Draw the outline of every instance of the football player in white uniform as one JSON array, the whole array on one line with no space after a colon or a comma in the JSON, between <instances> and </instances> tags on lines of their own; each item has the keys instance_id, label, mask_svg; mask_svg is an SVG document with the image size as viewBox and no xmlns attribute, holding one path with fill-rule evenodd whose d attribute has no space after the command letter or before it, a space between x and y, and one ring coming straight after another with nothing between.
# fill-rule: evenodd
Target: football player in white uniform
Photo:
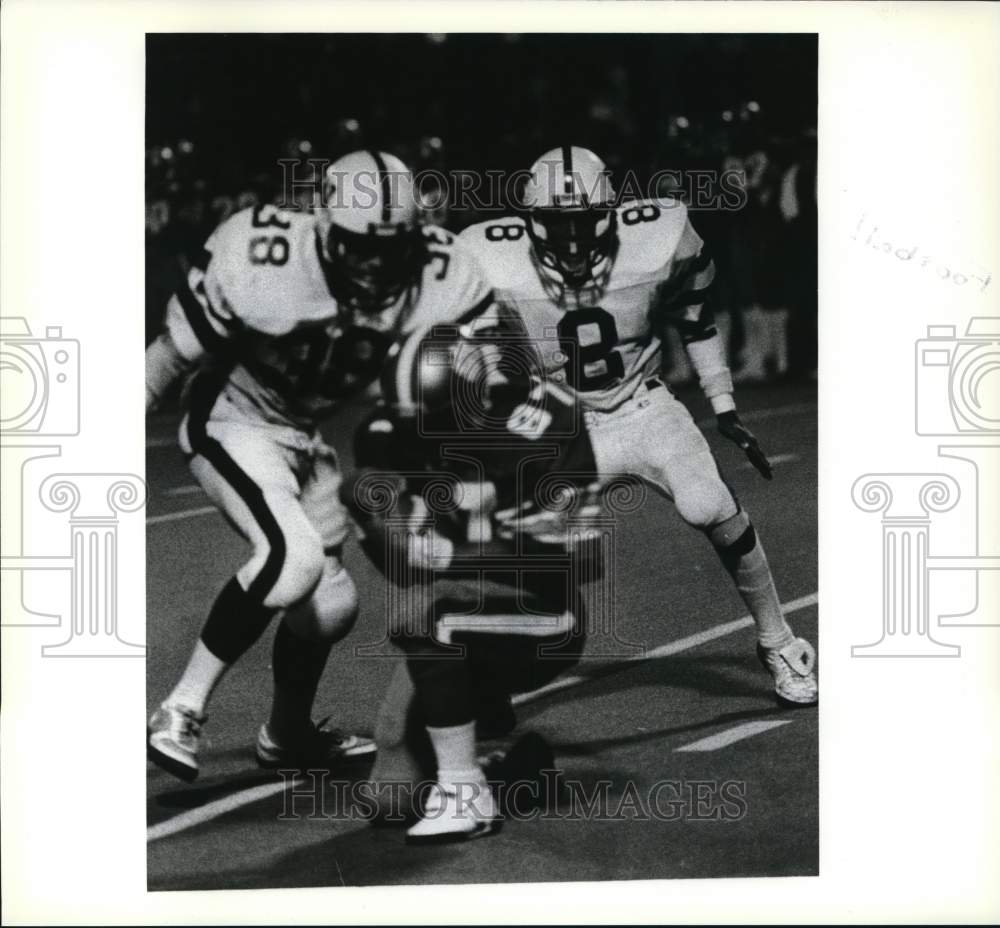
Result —
<instances>
[{"instance_id":1,"label":"football player in white uniform","mask_svg":"<svg viewBox=\"0 0 1000 928\"><path fill-rule=\"evenodd\" d=\"M743 448L753 464L770 480L770 467L752 434L740 423L733 397L733 386L722 343L704 302L715 271L683 203L666 197L616 205L608 171L594 152L566 145L545 153L532 167L524 192L525 217L511 216L471 226L459 238L477 253L500 302L519 311L549 376L575 390L584 406L599 473L639 476L674 502L682 519L707 534L757 624L759 657L772 675L778 700L791 705L812 705L818 700L814 647L794 635L783 616L766 557L749 518L722 479L708 445L684 405L675 398L660 376L661 333L667 324L677 325L701 387L715 411L720 432Z\"/></svg>"},{"instance_id":2,"label":"football player in white uniform","mask_svg":"<svg viewBox=\"0 0 1000 928\"><path fill-rule=\"evenodd\" d=\"M147 409L153 407L173 380L196 367L179 436L195 477L218 508L251 546L251 556L216 598L183 675L149 722L148 754L156 763L186 780L197 776L199 740L209 698L226 671L259 638L275 615L283 615L274 642L274 698L270 717L259 729L256 758L264 766L310 763L373 752L372 740L318 727L311 720L312 702L332 644L349 631L357 615L357 592L339 557L350 519L338 496L341 477L334 453L320 438L316 425L341 398L364 389L376 379L389 346L408 330L479 313L493 300L476 261L443 229L419 224L412 175L398 157L368 150L345 155L327 169L323 206L313 213L285 213L271 206L249 208L228 219L209 238L201 261L169 303L165 331L146 350Z\"/></svg>"}]
</instances>

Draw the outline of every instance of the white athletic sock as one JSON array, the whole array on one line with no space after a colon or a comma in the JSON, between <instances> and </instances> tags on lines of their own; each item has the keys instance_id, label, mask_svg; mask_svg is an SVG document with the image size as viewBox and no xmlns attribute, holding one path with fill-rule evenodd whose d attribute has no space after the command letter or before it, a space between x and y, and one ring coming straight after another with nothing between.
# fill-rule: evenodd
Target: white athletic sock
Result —
<instances>
[{"instance_id":1,"label":"white athletic sock","mask_svg":"<svg viewBox=\"0 0 1000 928\"><path fill-rule=\"evenodd\" d=\"M794 641L794 634L784 618L767 560L759 540L751 550L740 557L733 574L735 585L756 623L759 643L766 648L781 648Z\"/></svg>"},{"instance_id":2,"label":"white athletic sock","mask_svg":"<svg viewBox=\"0 0 1000 928\"><path fill-rule=\"evenodd\" d=\"M442 784L477 783L485 778L476 760L475 721L460 725L438 728L427 726L427 731L432 744L437 762L438 779Z\"/></svg>"},{"instance_id":3,"label":"white athletic sock","mask_svg":"<svg viewBox=\"0 0 1000 928\"><path fill-rule=\"evenodd\" d=\"M185 706L199 715L205 715L205 709L213 691L230 666L219 659L198 639L188 663L180 679L167 699L166 703Z\"/></svg>"},{"instance_id":4,"label":"white athletic sock","mask_svg":"<svg viewBox=\"0 0 1000 928\"><path fill-rule=\"evenodd\" d=\"M736 588L756 623L759 643L766 648L781 648L794 641L794 636L783 615L767 559L762 546L745 511L739 509L734 515L710 529L708 535L727 571L733 579Z\"/></svg>"}]
</instances>

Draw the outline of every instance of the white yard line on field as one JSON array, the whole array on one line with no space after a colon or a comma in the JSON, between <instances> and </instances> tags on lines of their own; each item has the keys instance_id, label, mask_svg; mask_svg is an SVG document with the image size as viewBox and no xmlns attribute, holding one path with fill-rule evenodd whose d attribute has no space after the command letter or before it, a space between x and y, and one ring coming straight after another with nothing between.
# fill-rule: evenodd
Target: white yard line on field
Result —
<instances>
[{"instance_id":1,"label":"white yard line on field","mask_svg":"<svg viewBox=\"0 0 1000 928\"><path fill-rule=\"evenodd\" d=\"M164 523L212 513L219 511L213 506L206 506L172 512L149 517L146 520L147 525L161 524Z\"/></svg>"},{"instance_id":2,"label":"white yard line on field","mask_svg":"<svg viewBox=\"0 0 1000 928\"><path fill-rule=\"evenodd\" d=\"M775 728L789 724L792 720L760 720L746 722L716 734L701 739L675 749L676 752L706 752L715 751L734 743Z\"/></svg>"},{"instance_id":3,"label":"white yard line on field","mask_svg":"<svg viewBox=\"0 0 1000 928\"><path fill-rule=\"evenodd\" d=\"M240 791L147 828L147 841L151 842L197 826L243 806L285 791L302 782L301 778L289 781L267 784ZM754 620L748 615L739 619L727 622L651 649L622 662L639 662L676 654L739 631L752 625ZM511 700L514 705L526 704L551 693L587 682L587 676L569 676L533 692L518 695ZM818 592L781 604L786 615L816 604L818 600Z\"/></svg>"},{"instance_id":4,"label":"white yard line on field","mask_svg":"<svg viewBox=\"0 0 1000 928\"><path fill-rule=\"evenodd\" d=\"M290 781L273 782L246 789L188 811L147 828L147 844L188 829L246 805L282 792L303 781L297 778Z\"/></svg>"},{"instance_id":5,"label":"white yard line on field","mask_svg":"<svg viewBox=\"0 0 1000 928\"><path fill-rule=\"evenodd\" d=\"M636 655L625 658L623 662L640 662L673 655L736 632L753 625L753 618L748 615L741 618L706 629L681 639L658 646ZM586 682L588 676L574 675L561 678L546 686L531 692L517 695L512 700L513 705L520 705L528 703L555 692ZM818 592L782 604L783 611L786 615L818 603Z\"/></svg>"},{"instance_id":6,"label":"white yard line on field","mask_svg":"<svg viewBox=\"0 0 1000 928\"><path fill-rule=\"evenodd\" d=\"M203 488L195 483L190 485L184 485L167 489L163 491L163 496L174 497L204 493Z\"/></svg>"}]
</instances>

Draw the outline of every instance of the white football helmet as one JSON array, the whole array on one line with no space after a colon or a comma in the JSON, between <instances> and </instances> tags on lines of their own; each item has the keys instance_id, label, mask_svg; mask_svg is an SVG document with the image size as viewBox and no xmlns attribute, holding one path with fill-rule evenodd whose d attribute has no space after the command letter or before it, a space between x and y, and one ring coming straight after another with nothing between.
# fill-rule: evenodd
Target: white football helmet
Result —
<instances>
[{"instance_id":1,"label":"white football helmet","mask_svg":"<svg viewBox=\"0 0 1000 928\"><path fill-rule=\"evenodd\" d=\"M390 154L372 150L351 152L328 166L324 176L323 205L317 212L317 225L331 289L338 300L363 311L377 312L391 306L406 289L416 284L427 255L419 222L413 177L408 167L398 158Z\"/></svg>"},{"instance_id":2,"label":"white football helmet","mask_svg":"<svg viewBox=\"0 0 1000 928\"><path fill-rule=\"evenodd\" d=\"M533 165L523 195L523 204L528 209L527 230L539 261L545 268L558 274L566 285L577 289L590 281L602 263L610 256L616 241L615 194L606 165L595 153L581 147L565 145L544 153Z\"/></svg>"}]
</instances>

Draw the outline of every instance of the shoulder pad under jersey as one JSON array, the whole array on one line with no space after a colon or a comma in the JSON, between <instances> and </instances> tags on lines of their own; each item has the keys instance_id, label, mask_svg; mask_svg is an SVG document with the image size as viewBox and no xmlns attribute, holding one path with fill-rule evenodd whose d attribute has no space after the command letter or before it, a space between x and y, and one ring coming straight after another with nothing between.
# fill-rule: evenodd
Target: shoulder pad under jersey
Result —
<instances>
[{"instance_id":1,"label":"shoulder pad under jersey","mask_svg":"<svg viewBox=\"0 0 1000 928\"><path fill-rule=\"evenodd\" d=\"M690 226L687 208L683 202L674 198L664 197L628 202L617 208L619 247L617 263L621 269L636 273L654 273L697 254L701 250L702 241Z\"/></svg>"},{"instance_id":2,"label":"shoulder pad under jersey","mask_svg":"<svg viewBox=\"0 0 1000 928\"><path fill-rule=\"evenodd\" d=\"M531 257L531 245L524 218L517 216L504 216L467 227L459 236L459 241L473 252L486 273L492 285L499 289L515 288L522 281L535 281L536 275Z\"/></svg>"},{"instance_id":3,"label":"shoulder pad under jersey","mask_svg":"<svg viewBox=\"0 0 1000 928\"><path fill-rule=\"evenodd\" d=\"M423 270L420 292L417 304L404 329L410 331L423 326L461 321L465 318L487 309L492 301L492 290L482 267L473 252L451 233L439 227L430 225L423 230L428 246L429 259Z\"/></svg>"},{"instance_id":4,"label":"shoulder pad under jersey","mask_svg":"<svg viewBox=\"0 0 1000 928\"><path fill-rule=\"evenodd\" d=\"M324 284L316 246L314 217L310 213L288 212L266 205L242 210L223 222L210 237L205 247L209 258L205 279L206 294L211 302L249 328L274 335L285 334L301 321L328 318L336 312L336 305Z\"/></svg>"}]
</instances>

